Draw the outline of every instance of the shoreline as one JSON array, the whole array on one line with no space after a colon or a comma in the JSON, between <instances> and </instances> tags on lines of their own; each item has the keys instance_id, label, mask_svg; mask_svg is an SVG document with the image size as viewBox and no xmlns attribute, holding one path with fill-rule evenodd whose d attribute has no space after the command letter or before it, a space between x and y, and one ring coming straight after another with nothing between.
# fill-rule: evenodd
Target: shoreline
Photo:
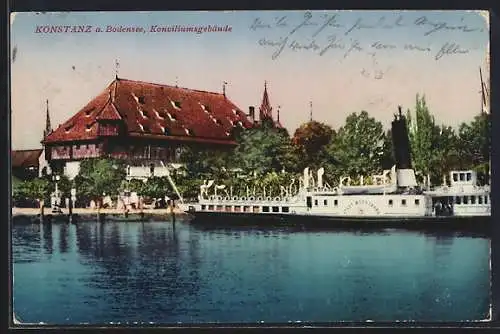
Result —
<instances>
[{"instance_id":1,"label":"shoreline","mask_svg":"<svg viewBox=\"0 0 500 334\"><path fill-rule=\"evenodd\" d=\"M171 221L174 217L183 219L190 216L177 207L172 212L169 208L155 209L136 209L125 211L121 209L99 209L101 210L86 208L73 208L73 218L79 222L102 220L109 221L121 221L125 222L130 221ZM20 208L14 207L12 210L12 222L33 221L40 221L40 208ZM48 222L69 221L68 213L68 209L62 209L63 213L52 213L51 208L45 208L44 213L44 217Z\"/></svg>"}]
</instances>

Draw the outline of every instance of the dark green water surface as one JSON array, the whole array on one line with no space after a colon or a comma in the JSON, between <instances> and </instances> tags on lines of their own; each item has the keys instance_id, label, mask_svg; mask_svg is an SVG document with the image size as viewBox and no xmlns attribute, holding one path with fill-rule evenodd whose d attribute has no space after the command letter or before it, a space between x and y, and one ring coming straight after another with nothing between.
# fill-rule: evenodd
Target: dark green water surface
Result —
<instances>
[{"instance_id":1,"label":"dark green water surface","mask_svg":"<svg viewBox=\"0 0 500 334\"><path fill-rule=\"evenodd\" d=\"M76 225L56 224L45 226L37 224L14 224L12 234L14 282L13 287L14 311L21 321L52 324L109 323L198 323L202 322L239 323L276 323L301 322L418 320L434 321L479 320L487 317L489 306L489 240L484 237L460 234L456 232L404 231L392 229L378 230L295 230L288 228L201 228L185 223L155 222L145 223L87 222Z\"/></svg>"}]
</instances>

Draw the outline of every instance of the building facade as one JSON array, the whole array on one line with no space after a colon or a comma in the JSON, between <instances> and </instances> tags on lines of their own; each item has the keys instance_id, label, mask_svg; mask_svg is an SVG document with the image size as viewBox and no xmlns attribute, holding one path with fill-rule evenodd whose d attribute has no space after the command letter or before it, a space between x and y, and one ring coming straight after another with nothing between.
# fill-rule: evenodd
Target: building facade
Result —
<instances>
[{"instance_id":1,"label":"building facade","mask_svg":"<svg viewBox=\"0 0 500 334\"><path fill-rule=\"evenodd\" d=\"M138 167L157 168L173 163L179 163L183 148L188 147L199 149L227 149L236 145L233 135L234 129L239 127L244 129L253 126L247 115L223 94L158 84L116 78L111 84L72 117L57 128L47 134L43 141L46 157L52 167L60 170L64 168L69 177L77 174L79 161L90 158L108 157L126 160L130 166Z\"/></svg>"},{"instance_id":2,"label":"building facade","mask_svg":"<svg viewBox=\"0 0 500 334\"><path fill-rule=\"evenodd\" d=\"M129 178L146 178L152 176L163 176L167 171L167 166L182 164L181 155L184 149L189 148L200 150L218 150L231 149L236 145L235 132L259 125L259 121L255 120L254 108L250 106L248 115L227 98L226 94L179 87L124 79L116 77L106 88L73 116L55 129L51 129L48 105L46 127L42 143L45 150L45 157L54 171L63 173L72 178L78 174L80 161L85 159L108 157L127 161ZM260 120L272 118L266 84L260 111ZM279 116L275 126L281 127Z\"/></svg>"}]
</instances>

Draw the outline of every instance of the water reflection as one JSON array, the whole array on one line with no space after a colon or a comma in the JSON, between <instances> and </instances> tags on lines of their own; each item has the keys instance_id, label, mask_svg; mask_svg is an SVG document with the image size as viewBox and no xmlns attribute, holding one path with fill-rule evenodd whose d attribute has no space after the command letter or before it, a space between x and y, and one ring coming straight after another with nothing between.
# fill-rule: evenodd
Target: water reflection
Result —
<instances>
[{"instance_id":1,"label":"water reflection","mask_svg":"<svg viewBox=\"0 0 500 334\"><path fill-rule=\"evenodd\" d=\"M52 228L52 224L43 224L42 227L42 232L43 246L46 253L47 254L52 255L53 251L53 241Z\"/></svg>"},{"instance_id":2,"label":"water reflection","mask_svg":"<svg viewBox=\"0 0 500 334\"><path fill-rule=\"evenodd\" d=\"M100 323L123 321L151 321L160 323L221 321L226 322L258 321L281 322L292 320L312 321L417 319L422 320L456 320L462 318L481 318L488 306L489 268L487 240L450 231L403 231L395 229L299 229L291 227L231 227L196 226L178 222L174 225L166 222L147 223L91 222L75 225L58 224L46 225L15 225L13 229L13 251L16 271L15 304L25 321L67 323L87 322ZM37 274L37 285L32 284L33 274ZM47 305L57 305L57 312Z\"/></svg>"},{"instance_id":3,"label":"water reflection","mask_svg":"<svg viewBox=\"0 0 500 334\"><path fill-rule=\"evenodd\" d=\"M61 224L59 230L59 248L61 253L67 253L68 251L68 247L70 240L68 240L69 238L69 228L68 224Z\"/></svg>"}]
</instances>

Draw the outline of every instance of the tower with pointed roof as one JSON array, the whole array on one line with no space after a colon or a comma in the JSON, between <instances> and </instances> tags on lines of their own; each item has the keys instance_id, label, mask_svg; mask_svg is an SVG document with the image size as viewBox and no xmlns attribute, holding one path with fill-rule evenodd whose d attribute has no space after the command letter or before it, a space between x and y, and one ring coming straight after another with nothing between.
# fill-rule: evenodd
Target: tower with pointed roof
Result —
<instances>
[{"instance_id":1,"label":"tower with pointed roof","mask_svg":"<svg viewBox=\"0 0 500 334\"><path fill-rule=\"evenodd\" d=\"M262 101L259 110L259 120L261 124L268 122L273 125L271 126L277 128L282 128L282 126L279 119L279 107L278 110L278 117L277 121L274 121L272 113L272 108L270 102L269 95L267 89L267 81L265 81L264 86L264 91Z\"/></svg>"},{"instance_id":2,"label":"tower with pointed roof","mask_svg":"<svg viewBox=\"0 0 500 334\"><path fill-rule=\"evenodd\" d=\"M272 108L270 104L269 98L267 90L267 82L265 82L264 85L264 90L263 97L260 108L259 109L259 118L261 122L267 120L272 120Z\"/></svg>"},{"instance_id":3,"label":"tower with pointed roof","mask_svg":"<svg viewBox=\"0 0 500 334\"><path fill-rule=\"evenodd\" d=\"M46 122L43 137L44 140L52 131L49 112L48 98L46 101Z\"/></svg>"}]
</instances>

